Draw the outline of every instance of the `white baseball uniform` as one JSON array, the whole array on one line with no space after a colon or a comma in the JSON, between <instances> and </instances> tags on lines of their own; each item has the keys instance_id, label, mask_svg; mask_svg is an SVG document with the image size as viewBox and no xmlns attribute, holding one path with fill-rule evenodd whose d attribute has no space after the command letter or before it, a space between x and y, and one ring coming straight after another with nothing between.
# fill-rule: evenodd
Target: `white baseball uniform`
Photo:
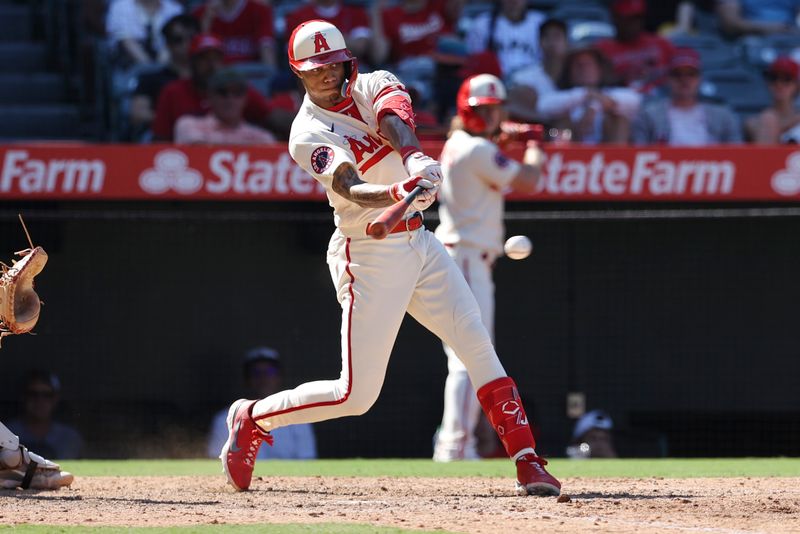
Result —
<instances>
[{"instance_id":1,"label":"white baseball uniform","mask_svg":"<svg viewBox=\"0 0 800 534\"><path fill-rule=\"evenodd\" d=\"M384 99L401 96L408 99L405 88L394 75L384 71L357 75L350 97L332 110L314 105L307 95L292 125L289 145L291 155L300 166L325 186L337 228L328 244L327 261L342 310L341 343L342 370L339 379L309 382L260 400L252 409L253 420L266 431L292 424L313 422L366 412L376 400L381 389L390 354L406 310L419 322L455 349L476 387L506 375L482 321L478 305L463 276L434 235L423 228L391 234L383 240L372 239L366 233L366 226L385 208L363 208L332 191L333 173L341 163L351 163L365 182L387 185L408 178L400 156L379 132L378 117Z\"/></svg>"},{"instance_id":2,"label":"white baseball uniform","mask_svg":"<svg viewBox=\"0 0 800 534\"><path fill-rule=\"evenodd\" d=\"M494 324L494 284L492 278L492 266L496 258L503 253L504 226L503 222L504 206L503 190L519 172L520 164L506 157L493 142L457 129L443 146L442 159L443 180L439 195L440 224L434 234L444 244L463 274L480 307L483 324L493 338ZM477 458L475 431L480 412L480 407L474 389L467 371L459 358L458 349L445 343L444 348L448 358L448 375L446 379L443 418L435 440L434 459L441 461Z\"/></svg>"}]
</instances>

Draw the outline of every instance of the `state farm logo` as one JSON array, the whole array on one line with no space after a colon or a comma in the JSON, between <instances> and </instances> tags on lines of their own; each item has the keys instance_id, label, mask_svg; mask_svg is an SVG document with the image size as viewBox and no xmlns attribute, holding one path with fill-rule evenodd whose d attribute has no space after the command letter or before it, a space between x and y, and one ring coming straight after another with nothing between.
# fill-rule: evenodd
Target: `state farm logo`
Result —
<instances>
[{"instance_id":1,"label":"state farm logo","mask_svg":"<svg viewBox=\"0 0 800 534\"><path fill-rule=\"evenodd\" d=\"M774 191L779 194L785 196L792 196L800 193L800 152L794 152L787 157L786 162L786 168L774 173L771 180L771 185Z\"/></svg>"},{"instance_id":2,"label":"state farm logo","mask_svg":"<svg viewBox=\"0 0 800 534\"><path fill-rule=\"evenodd\" d=\"M154 158L154 168L147 169L140 175L139 180L140 187L145 191L152 194L161 194L171 190L184 194L191 194L199 191L203 184L202 174L188 166L188 158L182 151L171 149L160 151Z\"/></svg>"}]
</instances>

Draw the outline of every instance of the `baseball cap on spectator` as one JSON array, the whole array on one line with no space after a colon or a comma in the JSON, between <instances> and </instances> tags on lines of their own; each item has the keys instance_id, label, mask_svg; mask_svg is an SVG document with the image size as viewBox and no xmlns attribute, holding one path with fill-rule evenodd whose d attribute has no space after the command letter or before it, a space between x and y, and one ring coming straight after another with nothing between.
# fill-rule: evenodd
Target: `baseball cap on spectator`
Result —
<instances>
[{"instance_id":1,"label":"baseball cap on spectator","mask_svg":"<svg viewBox=\"0 0 800 534\"><path fill-rule=\"evenodd\" d=\"M781 56L771 63L765 72L765 75L770 76L786 76L796 81L800 75L800 65L787 56Z\"/></svg>"},{"instance_id":2,"label":"baseball cap on spectator","mask_svg":"<svg viewBox=\"0 0 800 534\"><path fill-rule=\"evenodd\" d=\"M194 56L203 52L211 50L220 52L221 54L224 50L222 41L215 35L207 33L201 33L193 37L190 47L190 56Z\"/></svg>"},{"instance_id":3,"label":"baseball cap on spectator","mask_svg":"<svg viewBox=\"0 0 800 534\"><path fill-rule=\"evenodd\" d=\"M210 91L216 91L230 87L247 88L248 82L244 74L232 67L227 67L219 70L213 74L209 80L208 84ZM275 359L277 359L277 352L273 351L275 354Z\"/></svg>"},{"instance_id":4,"label":"baseball cap on spectator","mask_svg":"<svg viewBox=\"0 0 800 534\"><path fill-rule=\"evenodd\" d=\"M701 60L697 51L690 48L679 48L674 53L671 59L669 67L670 71L674 71L680 69L690 68L700 72L701 66Z\"/></svg>"},{"instance_id":5,"label":"baseball cap on spectator","mask_svg":"<svg viewBox=\"0 0 800 534\"><path fill-rule=\"evenodd\" d=\"M646 0L615 0L611 6L611 11L615 14L621 17L630 17L643 16L646 11Z\"/></svg>"},{"instance_id":6,"label":"baseball cap on spectator","mask_svg":"<svg viewBox=\"0 0 800 534\"><path fill-rule=\"evenodd\" d=\"M613 421L607 412L600 410L594 410L585 414L577 421L573 431L573 440L577 440L587 432L593 429L611 430L613 427Z\"/></svg>"}]
</instances>

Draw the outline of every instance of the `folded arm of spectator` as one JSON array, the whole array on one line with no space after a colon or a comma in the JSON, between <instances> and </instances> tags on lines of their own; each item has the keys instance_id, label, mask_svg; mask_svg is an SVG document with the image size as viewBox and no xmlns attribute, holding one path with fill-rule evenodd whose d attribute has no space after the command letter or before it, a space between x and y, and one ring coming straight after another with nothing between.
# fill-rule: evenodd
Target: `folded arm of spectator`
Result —
<instances>
[{"instance_id":1,"label":"folded arm of spectator","mask_svg":"<svg viewBox=\"0 0 800 534\"><path fill-rule=\"evenodd\" d=\"M613 101L614 106L612 112L619 115L623 116L629 120L633 120L637 113L641 105L642 97L640 93L632 89L619 87L603 89L603 95Z\"/></svg>"},{"instance_id":2,"label":"folded arm of spectator","mask_svg":"<svg viewBox=\"0 0 800 534\"><path fill-rule=\"evenodd\" d=\"M537 114L544 120L550 120L567 115L573 108L583 105L586 101L589 90L582 87L577 87L571 89L556 91L540 96L537 105Z\"/></svg>"}]
</instances>

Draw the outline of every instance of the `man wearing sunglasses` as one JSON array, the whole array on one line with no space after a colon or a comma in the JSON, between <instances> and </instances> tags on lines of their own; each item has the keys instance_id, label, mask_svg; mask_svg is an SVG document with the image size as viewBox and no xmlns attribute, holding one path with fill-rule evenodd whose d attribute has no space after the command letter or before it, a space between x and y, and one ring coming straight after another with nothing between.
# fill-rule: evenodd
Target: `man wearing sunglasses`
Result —
<instances>
[{"instance_id":1,"label":"man wearing sunglasses","mask_svg":"<svg viewBox=\"0 0 800 534\"><path fill-rule=\"evenodd\" d=\"M246 145L275 143L275 137L268 131L246 123L244 119L244 112L248 88L247 78L234 68L225 68L215 73L209 80L209 112L204 116L186 115L178 119L175 128L175 142L179 144Z\"/></svg>"},{"instance_id":2,"label":"man wearing sunglasses","mask_svg":"<svg viewBox=\"0 0 800 534\"><path fill-rule=\"evenodd\" d=\"M738 119L730 109L725 106L699 101L699 89L701 81L701 64L699 54L693 49L684 48L676 51L670 63L668 74L669 97L655 101L641 109L633 124L632 135L634 143L639 145L652 144L666 144L674 146L703 146L722 143L741 143L742 139L741 127Z\"/></svg>"},{"instance_id":3,"label":"man wearing sunglasses","mask_svg":"<svg viewBox=\"0 0 800 534\"><path fill-rule=\"evenodd\" d=\"M180 14L167 21L162 30L168 53L168 62L156 70L142 73L136 81L136 85L130 103L130 116L131 136L132 140L141 140L143 135L149 128L155 114L155 105L162 88L175 79L188 79L190 75L190 43L192 39L200 30L199 24L194 17L184 14Z\"/></svg>"}]
</instances>

